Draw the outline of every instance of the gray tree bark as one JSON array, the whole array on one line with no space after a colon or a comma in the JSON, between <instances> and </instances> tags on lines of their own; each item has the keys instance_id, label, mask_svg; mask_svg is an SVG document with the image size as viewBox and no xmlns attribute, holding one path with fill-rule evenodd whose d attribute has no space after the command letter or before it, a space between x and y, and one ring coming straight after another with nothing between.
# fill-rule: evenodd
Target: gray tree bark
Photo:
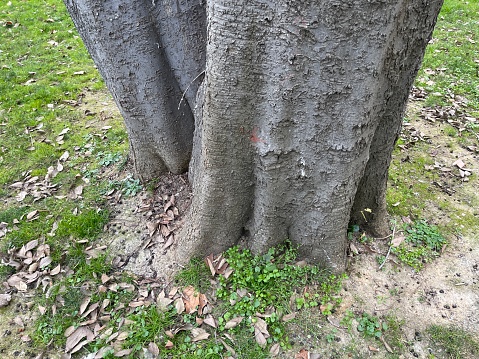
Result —
<instances>
[{"instance_id":1,"label":"gray tree bark","mask_svg":"<svg viewBox=\"0 0 479 359\"><path fill-rule=\"evenodd\" d=\"M129 2L122 0L65 0L78 29L122 111L129 131L133 157L137 168L145 179L164 171L182 172L192 152L189 169L193 198L189 213L176 242L178 258L221 252L243 238L249 247L258 253L287 238L298 244L302 258L341 271L346 265L346 234L349 221L367 222L373 232L380 233L386 231L385 196L387 174L392 150L400 129L408 94L432 31L443 0L367 0L265 1L210 0L203 4L198 0Z\"/></svg>"}]
</instances>

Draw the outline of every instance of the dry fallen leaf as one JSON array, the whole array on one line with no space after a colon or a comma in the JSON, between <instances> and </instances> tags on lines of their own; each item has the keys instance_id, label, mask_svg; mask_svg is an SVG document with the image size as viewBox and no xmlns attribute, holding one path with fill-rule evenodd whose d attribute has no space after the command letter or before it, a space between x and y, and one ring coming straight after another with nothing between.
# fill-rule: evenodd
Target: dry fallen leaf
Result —
<instances>
[{"instance_id":1,"label":"dry fallen leaf","mask_svg":"<svg viewBox=\"0 0 479 359\"><path fill-rule=\"evenodd\" d=\"M185 311L185 307L184 302L182 298L177 298L174 303L175 309L176 307L177 314L181 314Z\"/></svg>"},{"instance_id":2,"label":"dry fallen leaf","mask_svg":"<svg viewBox=\"0 0 479 359\"><path fill-rule=\"evenodd\" d=\"M159 348L156 343L152 342L150 342L148 346L148 351L155 357L159 356Z\"/></svg>"},{"instance_id":3,"label":"dry fallen leaf","mask_svg":"<svg viewBox=\"0 0 479 359\"><path fill-rule=\"evenodd\" d=\"M226 322L225 327L225 329L230 329L235 327L245 318L243 317L236 317Z\"/></svg>"},{"instance_id":4,"label":"dry fallen leaf","mask_svg":"<svg viewBox=\"0 0 479 359\"><path fill-rule=\"evenodd\" d=\"M89 328L83 326L76 329L67 339L65 347L65 350L67 353L73 350L79 344L82 339L86 337L88 341L92 341L94 339L94 335Z\"/></svg>"},{"instance_id":5,"label":"dry fallen leaf","mask_svg":"<svg viewBox=\"0 0 479 359\"><path fill-rule=\"evenodd\" d=\"M396 235L391 241L391 246L393 247L397 247L405 240L405 236L402 234L398 235Z\"/></svg>"},{"instance_id":6,"label":"dry fallen leaf","mask_svg":"<svg viewBox=\"0 0 479 359\"><path fill-rule=\"evenodd\" d=\"M117 352L115 352L114 356L117 357L123 357L129 355L132 351L132 349L125 349L121 350Z\"/></svg>"},{"instance_id":7,"label":"dry fallen leaf","mask_svg":"<svg viewBox=\"0 0 479 359\"><path fill-rule=\"evenodd\" d=\"M272 345L269 352L270 352L270 354L274 357L279 355L280 349L280 344L278 343L276 343Z\"/></svg>"},{"instance_id":8,"label":"dry fallen leaf","mask_svg":"<svg viewBox=\"0 0 479 359\"><path fill-rule=\"evenodd\" d=\"M287 322L295 318L297 313L296 312L292 312L292 313L284 315L282 318L283 321L286 322Z\"/></svg>"},{"instance_id":9,"label":"dry fallen leaf","mask_svg":"<svg viewBox=\"0 0 479 359\"><path fill-rule=\"evenodd\" d=\"M80 305L79 312L80 315L83 314L88 306L89 302L90 304L91 297L87 297L83 299Z\"/></svg>"},{"instance_id":10,"label":"dry fallen leaf","mask_svg":"<svg viewBox=\"0 0 479 359\"><path fill-rule=\"evenodd\" d=\"M255 326L254 333L255 331L255 339L258 345L263 348L266 346L267 342L265 335Z\"/></svg>"},{"instance_id":11,"label":"dry fallen leaf","mask_svg":"<svg viewBox=\"0 0 479 359\"><path fill-rule=\"evenodd\" d=\"M162 290L159 294L156 301L157 307L158 310L163 312L168 310L168 306L174 301L172 299L168 298L165 297L165 292Z\"/></svg>"},{"instance_id":12,"label":"dry fallen leaf","mask_svg":"<svg viewBox=\"0 0 479 359\"><path fill-rule=\"evenodd\" d=\"M214 318L210 315L207 315L203 322L208 325L214 328L218 327L216 326L216 322Z\"/></svg>"},{"instance_id":13,"label":"dry fallen leaf","mask_svg":"<svg viewBox=\"0 0 479 359\"><path fill-rule=\"evenodd\" d=\"M189 314L194 313L199 305L199 294L195 289L193 286L189 286L183 289L183 299L185 306L185 310L187 314Z\"/></svg>"},{"instance_id":14,"label":"dry fallen leaf","mask_svg":"<svg viewBox=\"0 0 479 359\"><path fill-rule=\"evenodd\" d=\"M3 307L7 306L10 302L12 298L10 294L0 294L0 308Z\"/></svg>"},{"instance_id":15,"label":"dry fallen leaf","mask_svg":"<svg viewBox=\"0 0 479 359\"><path fill-rule=\"evenodd\" d=\"M300 352L295 355L294 359L310 359L309 352L307 350L303 349L301 349Z\"/></svg>"},{"instance_id":16,"label":"dry fallen leaf","mask_svg":"<svg viewBox=\"0 0 479 359\"><path fill-rule=\"evenodd\" d=\"M169 339L165 345L165 348L168 349L174 348L173 347L174 345Z\"/></svg>"},{"instance_id":17,"label":"dry fallen leaf","mask_svg":"<svg viewBox=\"0 0 479 359\"><path fill-rule=\"evenodd\" d=\"M191 330L192 338L193 336L192 341L194 342L209 339L207 338L211 335L204 330L205 329L199 328L194 328Z\"/></svg>"}]
</instances>

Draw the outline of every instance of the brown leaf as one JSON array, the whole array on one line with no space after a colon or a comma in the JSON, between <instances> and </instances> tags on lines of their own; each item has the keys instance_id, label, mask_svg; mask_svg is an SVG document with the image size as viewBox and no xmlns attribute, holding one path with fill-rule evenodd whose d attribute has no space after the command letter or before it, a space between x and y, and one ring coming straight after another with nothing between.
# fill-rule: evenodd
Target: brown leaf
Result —
<instances>
[{"instance_id":1,"label":"brown leaf","mask_svg":"<svg viewBox=\"0 0 479 359\"><path fill-rule=\"evenodd\" d=\"M28 221L32 221L38 218L39 212L38 210L34 210L34 211L29 212L26 217Z\"/></svg>"},{"instance_id":2,"label":"brown leaf","mask_svg":"<svg viewBox=\"0 0 479 359\"><path fill-rule=\"evenodd\" d=\"M163 251L170 247L174 242L174 236L172 233L168 238L166 242L163 246L162 249Z\"/></svg>"},{"instance_id":3,"label":"brown leaf","mask_svg":"<svg viewBox=\"0 0 479 359\"><path fill-rule=\"evenodd\" d=\"M53 259L49 256L45 257L40 260L39 267L42 269L47 266L51 264L52 260Z\"/></svg>"},{"instance_id":4,"label":"brown leaf","mask_svg":"<svg viewBox=\"0 0 479 359\"><path fill-rule=\"evenodd\" d=\"M309 352L307 350L303 349L301 349L300 352L295 355L294 359L310 359L309 354Z\"/></svg>"},{"instance_id":5,"label":"brown leaf","mask_svg":"<svg viewBox=\"0 0 479 359\"><path fill-rule=\"evenodd\" d=\"M54 276L60 273L61 269L60 263L59 265L58 265L50 271L50 275Z\"/></svg>"},{"instance_id":6,"label":"brown leaf","mask_svg":"<svg viewBox=\"0 0 479 359\"><path fill-rule=\"evenodd\" d=\"M145 301L141 300L137 301L133 301L128 304L129 307L134 308L139 307L145 305Z\"/></svg>"},{"instance_id":7,"label":"brown leaf","mask_svg":"<svg viewBox=\"0 0 479 359\"><path fill-rule=\"evenodd\" d=\"M267 329L267 323L261 318L257 317L253 318L255 319L254 327L261 331L261 333L265 334L267 338L268 336L269 338L269 333Z\"/></svg>"},{"instance_id":8,"label":"brown leaf","mask_svg":"<svg viewBox=\"0 0 479 359\"><path fill-rule=\"evenodd\" d=\"M168 306L173 302L173 300L169 298L167 298L166 299L165 294L163 289L159 294L156 301L157 307L158 310L163 312L168 310Z\"/></svg>"},{"instance_id":9,"label":"brown leaf","mask_svg":"<svg viewBox=\"0 0 479 359\"><path fill-rule=\"evenodd\" d=\"M391 241L391 246L393 247L397 247L405 240L405 236L402 234L398 234L400 235L396 235Z\"/></svg>"},{"instance_id":10,"label":"brown leaf","mask_svg":"<svg viewBox=\"0 0 479 359\"><path fill-rule=\"evenodd\" d=\"M78 197L82 195L83 191L83 185L79 185L74 188L74 194Z\"/></svg>"},{"instance_id":11,"label":"brown leaf","mask_svg":"<svg viewBox=\"0 0 479 359\"><path fill-rule=\"evenodd\" d=\"M147 225L148 232L150 237L154 235L158 228L160 224L160 222L156 221L158 222L148 222Z\"/></svg>"},{"instance_id":12,"label":"brown leaf","mask_svg":"<svg viewBox=\"0 0 479 359\"><path fill-rule=\"evenodd\" d=\"M124 349L119 351L114 354L115 357L123 357L129 355L132 351L132 349Z\"/></svg>"},{"instance_id":13,"label":"brown leaf","mask_svg":"<svg viewBox=\"0 0 479 359\"><path fill-rule=\"evenodd\" d=\"M103 284L107 283L110 279L110 277L108 275L104 274L101 275L101 280L102 284Z\"/></svg>"},{"instance_id":14,"label":"brown leaf","mask_svg":"<svg viewBox=\"0 0 479 359\"><path fill-rule=\"evenodd\" d=\"M94 339L94 335L89 328L85 327L79 327L68 337L66 343L65 350L67 353L71 351L79 344L82 339L86 337L88 341L92 341Z\"/></svg>"},{"instance_id":15,"label":"brown leaf","mask_svg":"<svg viewBox=\"0 0 479 359\"><path fill-rule=\"evenodd\" d=\"M194 342L209 339L207 338L211 335L204 330L205 329L199 328L194 328L191 330L192 338L193 336L192 341Z\"/></svg>"},{"instance_id":16,"label":"brown leaf","mask_svg":"<svg viewBox=\"0 0 479 359\"><path fill-rule=\"evenodd\" d=\"M30 241L26 244L25 244L24 248L25 246L25 252L31 251L32 250L38 246L38 240L33 240L31 241Z\"/></svg>"},{"instance_id":17,"label":"brown leaf","mask_svg":"<svg viewBox=\"0 0 479 359\"><path fill-rule=\"evenodd\" d=\"M83 299L80 305L79 312L80 315L82 315L88 306L91 300L91 297L87 297Z\"/></svg>"},{"instance_id":18,"label":"brown leaf","mask_svg":"<svg viewBox=\"0 0 479 359\"><path fill-rule=\"evenodd\" d=\"M207 315L205 319L204 318L204 323L214 328L216 328L217 327L215 319L210 315Z\"/></svg>"},{"instance_id":19,"label":"brown leaf","mask_svg":"<svg viewBox=\"0 0 479 359\"><path fill-rule=\"evenodd\" d=\"M185 310L185 306L184 302L182 298L177 298L174 303L175 309L176 307L177 314L182 314Z\"/></svg>"},{"instance_id":20,"label":"brown leaf","mask_svg":"<svg viewBox=\"0 0 479 359\"><path fill-rule=\"evenodd\" d=\"M7 306L10 302L12 298L10 294L0 294L0 308L3 307Z\"/></svg>"},{"instance_id":21,"label":"brown leaf","mask_svg":"<svg viewBox=\"0 0 479 359\"><path fill-rule=\"evenodd\" d=\"M129 332L125 331L121 332L120 332L117 338L117 341L122 341L128 338L129 334Z\"/></svg>"},{"instance_id":22,"label":"brown leaf","mask_svg":"<svg viewBox=\"0 0 479 359\"><path fill-rule=\"evenodd\" d=\"M72 354L77 352L81 350L83 347L85 345L91 342L91 340L86 339L80 342L72 349L70 353Z\"/></svg>"},{"instance_id":23,"label":"brown leaf","mask_svg":"<svg viewBox=\"0 0 479 359\"><path fill-rule=\"evenodd\" d=\"M113 349L111 346L104 346L97 352L94 358L95 359L99 359L104 358L105 355Z\"/></svg>"},{"instance_id":24,"label":"brown leaf","mask_svg":"<svg viewBox=\"0 0 479 359\"><path fill-rule=\"evenodd\" d=\"M225 325L225 329L230 329L235 327L245 318L243 317L236 317L228 321Z\"/></svg>"},{"instance_id":25,"label":"brown leaf","mask_svg":"<svg viewBox=\"0 0 479 359\"><path fill-rule=\"evenodd\" d=\"M205 261L208 266L213 277L215 276L216 272L216 270L213 264L213 254L211 254L205 258Z\"/></svg>"},{"instance_id":26,"label":"brown leaf","mask_svg":"<svg viewBox=\"0 0 479 359\"><path fill-rule=\"evenodd\" d=\"M84 313L82 316L83 317L89 316L88 315L99 307L99 303L97 303L99 302L95 303L91 305L90 306Z\"/></svg>"},{"instance_id":27,"label":"brown leaf","mask_svg":"<svg viewBox=\"0 0 479 359\"><path fill-rule=\"evenodd\" d=\"M235 350L230 346L221 338L220 337L220 341L228 352L232 355L235 356L236 354Z\"/></svg>"},{"instance_id":28,"label":"brown leaf","mask_svg":"<svg viewBox=\"0 0 479 359\"><path fill-rule=\"evenodd\" d=\"M177 293L179 289L179 288L175 286L173 287L172 287L168 294L168 297L172 299L173 299L173 298Z\"/></svg>"},{"instance_id":29,"label":"brown leaf","mask_svg":"<svg viewBox=\"0 0 479 359\"><path fill-rule=\"evenodd\" d=\"M174 348L173 347L174 345L169 339L165 345L165 348L168 349Z\"/></svg>"},{"instance_id":30,"label":"brown leaf","mask_svg":"<svg viewBox=\"0 0 479 359\"><path fill-rule=\"evenodd\" d=\"M267 342L266 338L262 332L255 326L255 339L258 345L263 348L266 346Z\"/></svg>"},{"instance_id":31,"label":"brown leaf","mask_svg":"<svg viewBox=\"0 0 479 359\"><path fill-rule=\"evenodd\" d=\"M65 337L69 337L75 330L75 325L74 327L73 325L69 327L65 330L64 335Z\"/></svg>"},{"instance_id":32,"label":"brown leaf","mask_svg":"<svg viewBox=\"0 0 479 359\"><path fill-rule=\"evenodd\" d=\"M150 342L148 346L148 350L153 356L154 357L158 357L159 355L159 348L156 343L152 342Z\"/></svg>"},{"instance_id":33,"label":"brown leaf","mask_svg":"<svg viewBox=\"0 0 479 359\"><path fill-rule=\"evenodd\" d=\"M223 275L226 278L224 279L228 279L231 274L233 273L233 269L230 267L228 267Z\"/></svg>"},{"instance_id":34,"label":"brown leaf","mask_svg":"<svg viewBox=\"0 0 479 359\"><path fill-rule=\"evenodd\" d=\"M172 195L169 200L164 206L164 212L167 213L168 209L175 204L175 199L174 195Z\"/></svg>"},{"instance_id":35,"label":"brown leaf","mask_svg":"<svg viewBox=\"0 0 479 359\"><path fill-rule=\"evenodd\" d=\"M460 169L463 169L465 167L465 163L460 159L456 160L452 165L452 166L456 166Z\"/></svg>"},{"instance_id":36,"label":"brown leaf","mask_svg":"<svg viewBox=\"0 0 479 359\"><path fill-rule=\"evenodd\" d=\"M285 322L287 322L295 318L297 313L298 312L293 312L288 314L287 314L282 317L282 320Z\"/></svg>"},{"instance_id":37,"label":"brown leaf","mask_svg":"<svg viewBox=\"0 0 479 359\"><path fill-rule=\"evenodd\" d=\"M270 352L270 354L274 357L279 355L280 349L280 344L278 343L276 343L272 345L269 352Z\"/></svg>"},{"instance_id":38,"label":"brown leaf","mask_svg":"<svg viewBox=\"0 0 479 359\"><path fill-rule=\"evenodd\" d=\"M189 286L183 289L183 299L185 306L185 310L187 314L190 314L195 312L196 311L199 304L199 294L195 289L193 286Z\"/></svg>"},{"instance_id":39,"label":"brown leaf","mask_svg":"<svg viewBox=\"0 0 479 359\"><path fill-rule=\"evenodd\" d=\"M379 349L375 347L371 346L368 346L369 350L373 352L379 352Z\"/></svg>"},{"instance_id":40,"label":"brown leaf","mask_svg":"<svg viewBox=\"0 0 479 359\"><path fill-rule=\"evenodd\" d=\"M198 313L199 315L203 315L203 308L207 305L208 301L205 295L206 294L200 293L199 296L199 300Z\"/></svg>"}]
</instances>

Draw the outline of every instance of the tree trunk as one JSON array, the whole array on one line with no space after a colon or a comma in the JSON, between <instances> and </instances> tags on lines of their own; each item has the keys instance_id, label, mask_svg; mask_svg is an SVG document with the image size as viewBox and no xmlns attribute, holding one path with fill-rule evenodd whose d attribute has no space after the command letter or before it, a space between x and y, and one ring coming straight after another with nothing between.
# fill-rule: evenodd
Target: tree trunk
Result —
<instances>
[{"instance_id":1,"label":"tree trunk","mask_svg":"<svg viewBox=\"0 0 479 359\"><path fill-rule=\"evenodd\" d=\"M407 98L443 0L437 0L265 1L211 0L204 6L198 1L166 1L141 2L134 8L119 0L81 0L76 7L66 1L78 28L125 116L137 168L154 168L143 172L145 179L162 170L182 171L185 155L193 154L189 169L193 198L189 213L177 239L178 258L221 252L242 238L257 253L288 238L297 244L302 258L341 271L346 265L346 234L349 221L367 222L376 233L384 232L387 227L385 211L385 189L391 153L400 128ZM108 30L97 29L114 14L119 18L108 23ZM138 82L149 72L148 89ZM195 16L185 17L185 9L194 9ZM198 75L203 71L205 65L205 75L201 87ZM193 116L195 120L195 134L191 133ZM177 39L185 37L184 45Z\"/></svg>"},{"instance_id":2,"label":"tree trunk","mask_svg":"<svg viewBox=\"0 0 479 359\"><path fill-rule=\"evenodd\" d=\"M192 110L199 81L191 81L203 72L206 40L205 11L199 0L182 2L187 4L181 5L172 0L159 2L142 0L133 1L113 0L65 0L66 5L82 38L115 100L125 120L130 143L130 152L137 174L145 181L166 172L181 173L187 170L191 154L194 125Z\"/></svg>"}]
</instances>

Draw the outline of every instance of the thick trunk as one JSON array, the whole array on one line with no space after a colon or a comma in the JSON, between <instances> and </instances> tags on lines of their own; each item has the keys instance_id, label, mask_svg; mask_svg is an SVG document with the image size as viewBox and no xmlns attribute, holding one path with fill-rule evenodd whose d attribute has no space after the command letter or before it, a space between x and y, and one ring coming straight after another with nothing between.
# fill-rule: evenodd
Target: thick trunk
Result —
<instances>
[{"instance_id":1,"label":"thick trunk","mask_svg":"<svg viewBox=\"0 0 479 359\"><path fill-rule=\"evenodd\" d=\"M390 156L401 122L407 95L431 32L441 1L435 1L432 7L427 2L395 1L370 2L304 1L295 6L272 2L257 1L245 6L236 0L211 1L207 9L209 24L203 120L199 158L194 167L194 195L190 220L184 230L187 238L194 238L197 245L193 252L218 252L232 245L243 235L250 238L249 246L258 252L287 238L299 244L301 256L337 269L344 268L346 253L346 233L354 198L356 203L353 213L370 207L376 215L377 223L385 223L377 210L384 210L384 193Z\"/></svg>"},{"instance_id":2,"label":"thick trunk","mask_svg":"<svg viewBox=\"0 0 479 359\"><path fill-rule=\"evenodd\" d=\"M138 168L148 167L147 156L153 156L157 170L181 171L191 151L193 155L189 168L193 191L193 203L177 238L177 257L181 263L190 256L221 252L243 238L248 246L259 252L287 238L300 245L300 255L309 260L342 271L346 262L346 233L349 221L360 221L367 207L375 215L367 220L377 232L385 228L384 194L390 157L401 123L408 92L420 63L442 0L260 1L212 0L204 7L196 1L135 2L137 7L117 5L126 1L81 0L82 9L65 0L93 56L124 113L134 152L148 155L135 158ZM106 27L99 22L107 20L119 11L122 21L111 20ZM116 44L105 56L101 47L109 47L111 43ZM193 116L195 120L195 133L191 133ZM130 59L130 47L137 57ZM140 65L150 68L139 72ZM148 97L155 90L154 100Z\"/></svg>"},{"instance_id":3,"label":"thick trunk","mask_svg":"<svg viewBox=\"0 0 479 359\"><path fill-rule=\"evenodd\" d=\"M191 154L194 121L191 109L199 81L193 81L203 70L205 41L205 11L199 0L182 2L182 7L174 0L158 1L156 5L154 1L98 0L65 0L66 5L90 53L98 67L125 120L130 142L130 152L138 175L144 179L149 179L166 172L181 173L187 170ZM191 83L190 87L183 97L181 88L185 88ZM167 38L161 35L168 33Z\"/></svg>"}]
</instances>

